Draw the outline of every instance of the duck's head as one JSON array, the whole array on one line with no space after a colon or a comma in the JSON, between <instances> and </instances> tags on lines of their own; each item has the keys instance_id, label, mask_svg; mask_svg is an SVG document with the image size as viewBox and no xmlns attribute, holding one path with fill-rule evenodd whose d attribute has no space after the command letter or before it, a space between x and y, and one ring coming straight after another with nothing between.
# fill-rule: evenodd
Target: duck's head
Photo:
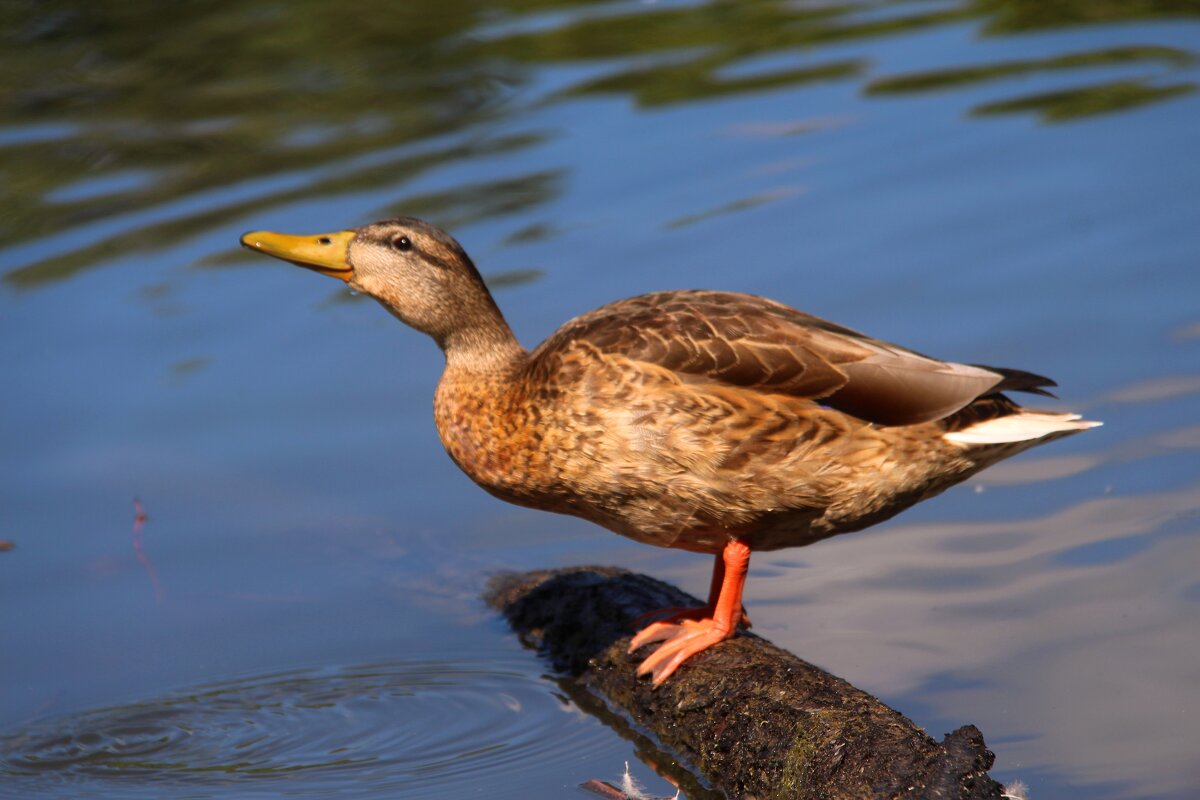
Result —
<instances>
[{"instance_id":1,"label":"duck's head","mask_svg":"<svg viewBox=\"0 0 1200 800\"><path fill-rule=\"evenodd\" d=\"M250 232L240 237L243 246L344 281L353 289L375 298L403 322L432 336L445 350L455 335L499 325L508 330L476 267L458 242L442 230L414 218L398 217L343 231L311 235L292 235L263 231Z\"/></svg>"}]
</instances>

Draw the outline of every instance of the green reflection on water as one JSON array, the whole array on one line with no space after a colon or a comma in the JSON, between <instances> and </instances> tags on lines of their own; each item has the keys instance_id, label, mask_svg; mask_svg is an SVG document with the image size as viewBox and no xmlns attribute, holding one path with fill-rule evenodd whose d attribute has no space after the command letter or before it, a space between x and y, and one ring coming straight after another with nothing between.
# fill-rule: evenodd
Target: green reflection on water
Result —
<instances>
[{"instance_id":1,"label":"green reflection on water","mask_svg":"<svg viewBox=\"0 0 1200 800\"><path fill-rule=\"evenodd\" d=\"M946 89L1043 71L1073 69L1085 67L1111 66L1147 62L1161 62L1168 65L1186 65L1194 62L1197 58L1192 53L1169 47L1138 46L1109 48L1048 58L1013 61L916 73L873 81L866 87L869 94L896 94Z\"/></svg>"},{"instance_id":2,"label":"green reflection on water","mask_svg":"<svg viewBox=\"0 0 1200 800\"><path fill-rule=\"evenodd\" d=\"M1197 86L1193 83L1185 83L1162 86L1154 86L1142 81L1120 81L1098 85L1032 95L1007 101L984 104L974 109L972 113L980 116L1032 111L1036 112L1049 122L1066 121L1084 117L1127 110L1194 92Z\"/></svg>"},{"instance_id":3,"label":"green reflection on water","mask_svg":"<svg viewBox=\"0 0 1200 800\"><path fill-rule=\"evenodd\" d=\"M974 117L1033 112L1048 123L1133 109L1195 91L1193 82L1162 79L1195 60L1193 52L1147 43L867 79L870 51L847 56L845 46L955 24L977 25L984 36L1000 37L1075 26L1200 17L1200 6L1190 0L975 0L954 4L841 2L813 7L788 2L713 2L671 7L562 0L354 2L172 4L168 18L156 3L83 4L52 0L0 6L0 171L0 247L53 241L60 233L92 223L120 220L120 226L82 237L82 243L11 263L3 282L20 290L63 279L132 251L162 248L222 224L300 201L382 189L395 195L378 213L420 213L452 227L539 207L561 195L571 177L569 170L538 165L506 178L417 194L405 185L430 169L482 156L533 149L545 140L535 132L496 134L493 124L518 117L528 107L521 95L544 66L590 63L601 69L553 93L547 101L600 94L626 96L643 107L679 104L829 82L864 81L867 96L951 89L1037 73L1133 66L1143 73L1107 83L1018 94L974 107ZM234 249L205 263L240 263Z\"/></svg>"},{"instance_id":4,"label":"green reflection on water","mask_svg":"<svg viewBox=\"0 0 1200 800\"><path fill-rule=\"evenodd\" d=\"M990 34L1002 34L1044 30L1072 26L1200 16L1200 7L1192 0L974 0L972 7L985 18L984 32Z\"/></svg>"},{"instance_id":5,"label":"green reflection on water","mask_svg":"<svg viewBox=\"0 0 1200 800\"><path fill-rule=\"evenodd\" d=\"M53 234L65 226L160 206L196 192L322 165L457 130L492 113L487 106L511 78L503 64L483 62L452 42L480 22L482 4L450 1L404 3L172 4L169 24L147 24L163 14L162 6L150 3L5 5L0 24L4 31L5 116L9 126L69 120L76 124L66 135L14 144L5 151L4 217L0 221L0 245ZM152 171L154 178L112 195L48 204L44 197L79 180L134 169ZM194 225L163 233L164 240L187 234ZM314 187L312 194L339 189L337 185ZM108 251L83 257L89 262Z\"/></svg>"}]
</instances>

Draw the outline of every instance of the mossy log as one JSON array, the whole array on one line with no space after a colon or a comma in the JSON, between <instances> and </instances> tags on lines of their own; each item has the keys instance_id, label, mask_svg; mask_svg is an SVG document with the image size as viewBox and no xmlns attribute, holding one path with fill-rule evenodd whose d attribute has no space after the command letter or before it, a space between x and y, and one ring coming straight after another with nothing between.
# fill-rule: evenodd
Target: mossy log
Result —
<instances>
[{"instance_id":1,"label":"mossy log","mask_svg":"<svg viewBox=\"0 0 1200 800\"><path fill-rule=\"evenodd\" d=\"M867 693L746 631L692 658L657 690L634 671L649 649L634 656L626 653L635 617L661 607L702 605L697 599L654 579L612 567L578 567L500 575L491 580L486 600L501 611L527 643L538 648L569 681L584 686L621 712L730 798L855 798L1002 798L1003 788L986 774L994 759L977 728L967 724L936 742L902 715Z\"/></svg>"}]
</instances>

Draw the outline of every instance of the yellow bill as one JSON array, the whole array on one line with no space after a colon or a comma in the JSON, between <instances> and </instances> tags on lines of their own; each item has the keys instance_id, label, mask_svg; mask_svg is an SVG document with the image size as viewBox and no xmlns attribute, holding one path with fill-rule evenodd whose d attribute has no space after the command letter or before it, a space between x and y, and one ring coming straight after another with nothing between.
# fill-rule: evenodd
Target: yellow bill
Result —
<instances>
[{"instance_id":1,"label":"yellow bill","mask_svg":"<svg viewBox=\"0 0 1200 800\"><path fill-rule=\"evenodd\" d=\"M348 260L349 243L356 236L356 231L342 231L334 233L300 236L263 231L245 233L241 238L241 243L248 248L313 270L325 275L350 282L354 270Z\"/></svg>"}]
</instances>

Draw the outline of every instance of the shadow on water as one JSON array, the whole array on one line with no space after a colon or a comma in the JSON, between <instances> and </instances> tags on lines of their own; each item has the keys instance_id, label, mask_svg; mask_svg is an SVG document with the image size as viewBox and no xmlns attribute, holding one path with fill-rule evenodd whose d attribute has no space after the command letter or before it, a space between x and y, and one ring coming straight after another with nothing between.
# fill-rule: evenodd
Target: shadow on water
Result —
<instances>
[{"instance_id":1,"label":"shadow on water","mask_svg":"<svg viewBox=\"0 0 1200 800\"><path fill-rule=\"evenodd\" d=\"M484 785L533 764L552 772L557 762L572 760L587 726L543 682L490 660L487 665L458 662L396 662L323 670L297 670L209 685L146 701L33 724L0 740L0 775L9 787L33 793L76 788L89 797L88 791L144 793L229 786L288 787L288 792L321 794L349 784L376 797L432 785L444 790Z\"/></svg>"},{"instance_id":2,"label":"shadow on water","mask_svg":"<svg viewBox=\"0 0 1200 800\"><path fill-rule=\"evenodd\" d=\"M574 679L566 678L557 681L562 693L584 711L597 719L625 740L633 744L638 759L653 769L668 782L679 789L682 796L690 800L724 800L724 793L712 788L697 777L695 773L681 765L673 755L664 751L647 735L626 717L609 708L602 699Z\"/></svg>"},{"instance_id":3,"label":"shadow on water","mask_svg":"<svg viewBox=\"0 0 1200 800\"><path fill-rule=\"evenodd\" d=\"M543 170L426 194L405 187L431 168L541 143L547 131L500 132L497 127L522 109L511 101L532 79L533 67L590 65L590 74L533 102L556 102L587 95L624 94L642 106L660 106L818 83L855 81L873 98L954 89L1038 74L1123 69L1123 74L1054 90L1023 91L971 106L974 116L1031 113L1053 123L1160 102L1195 91L1195 82L1171 78L1174 70L1195 60L1192 52L1162 46L1108 46L1037 59L953 66L908 74L872 76L869 51L847 56L850 45L953 25L970 25L989 38L1162 18L1200 18L1200 9L1186 0L1139 2L987 0L953 3L835 3L807 7L788 2L681 4L667 7L591 2L417 2L398 5L371 0L346 5L221 3L173 8L171 26L142 24L159 11L155 4L10 3L0 13L5 58L4 127L0 135L6 178L0 190L0 245L16 250L3 282L17 289L63 279L131 251L163 248L226 221L304 200L380 188L392 196L377 213L419 213L453 227L539 205L559 195L566 174ZM21 247L78 228L65 248ZM121 220L115 227L91 228L104 220ZM219 260L241 261L232 251Z\"/></svg>"}]
</instances>

